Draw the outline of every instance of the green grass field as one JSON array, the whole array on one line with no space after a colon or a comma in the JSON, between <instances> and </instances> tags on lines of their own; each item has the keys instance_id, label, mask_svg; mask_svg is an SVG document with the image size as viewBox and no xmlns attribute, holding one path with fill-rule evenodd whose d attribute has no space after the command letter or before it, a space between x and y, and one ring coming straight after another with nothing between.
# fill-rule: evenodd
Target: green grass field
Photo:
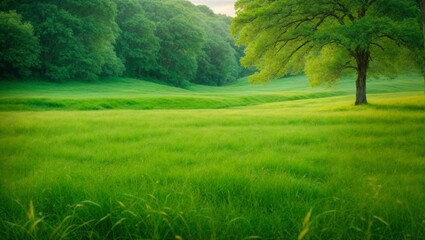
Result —
<instances>
[{"instance_id":1,"label":"green grass field","mask_svg":"<svg viewBox=\"0 0 425 240\"><path fill-rule=\"evenodd\" d=\"M182 89L131 79L118 82L112 80L90 83L0 82L0 239L423 239L425 233L425 100L423 79L418 74L406 74L394 80L370 80L368 87L369 106L354 106L354 82L346 79L333 88L309 88L304 76L291 77L263 85L248 85L244 79L222 88L193 85Z\"/></svg>"}]
</instances>

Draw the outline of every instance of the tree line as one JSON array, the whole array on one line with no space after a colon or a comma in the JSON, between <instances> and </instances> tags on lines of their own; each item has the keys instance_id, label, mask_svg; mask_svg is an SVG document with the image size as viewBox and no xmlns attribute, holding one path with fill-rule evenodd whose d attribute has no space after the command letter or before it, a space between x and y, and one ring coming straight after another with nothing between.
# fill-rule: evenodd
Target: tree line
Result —
<instances>
[{"instance_id":1,"label":"tree line","mask_svg":"<svg viewBox=\"0 0 425 240\"><path fill-rule=\"evenodd\" d=\"M85 80L89 81L108 76L121 76L158 79L175 86L183 86L189 82L219 86L233 81L246 72L238 62L244 52L240 47L236 47L233 39L230 35L229 30L232 19L226 16L214 14L207 6L196 6L185 0L58 0L4 0L0 5L0 77L5 78L13 77L18 78L36 77L53 81Z\"/></svg>"}]
</instances>

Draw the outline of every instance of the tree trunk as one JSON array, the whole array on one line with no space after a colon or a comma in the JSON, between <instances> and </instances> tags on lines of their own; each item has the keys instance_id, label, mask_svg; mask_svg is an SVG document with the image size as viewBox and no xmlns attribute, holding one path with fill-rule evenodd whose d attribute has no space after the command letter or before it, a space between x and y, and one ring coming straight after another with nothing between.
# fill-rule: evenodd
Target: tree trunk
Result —
<instances>
[{"instance_id":1,"label":"tree trunk","mask_svg":"<svg viewBox=\"0 0 425 240\"><path fill-rule=\"evenodd\" d=\"M370 54L368 51L361 50L357 50L355 54L356 58L357 66L357 70L356 91L356 100L355 105L358 105L367 104L366 91L366 85L367 71L369 62Z\"/></svg>"}]
</instances>

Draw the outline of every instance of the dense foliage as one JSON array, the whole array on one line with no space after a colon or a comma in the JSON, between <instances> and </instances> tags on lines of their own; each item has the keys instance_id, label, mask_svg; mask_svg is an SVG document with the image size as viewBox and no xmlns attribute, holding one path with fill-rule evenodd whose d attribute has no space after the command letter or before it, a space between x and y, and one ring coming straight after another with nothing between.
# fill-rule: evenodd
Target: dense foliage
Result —
<instances>
[{"instance_id":1,"label":"dense foliage","mask_svg":"<svg viewBox=\"0 0 425 240\"><path fill-rule=\"evenodd\" d=\"M25 53L30 57L24 61L18 60L14 63L4 57L0 59L1 75L26 76L30 75L55 81L82 80L92 80L106 76L127 76L140 78L145 77L158 79L173 85L182 86L188 82L212 85L222 85L236 79L242 71L239 61L242 52L235 45L228 30L231 22L230 17L215 14L205 6L196 6L185 0L95 0L91 1L79 0L65 0L61 1L47 0L34 1L26 0L5 0L0 5L1 16L8 14L15 14L16 22L12 25L17 29L21 25L21 34L28 34L24 38L11 34L10 30L5 29L6 25L11 23L2 20L0 33L16 40L8 40L9 45L2 44L2 55L11 54L17 59L22 55L12 53L19 48L22 54L27 48L32 53Z\"/></svg>"},{"instance_id":2,"label":"dense foliage","mask_svg":"<svg viewBox=\"0 0 425 240\"><path fill-rule=\"evenodd\" d=\"M33 28L31 24L22 22L21 16L14 11L9 12L0 12L0 75L5 75L12 74L20 76L25 76L30 74L30 68L38 66L39 44L38 40L33 33Z\"/></svg>"},{"instance_id":3,"label":"dense foliage","mask_svg":"<svg viewBox=\"0 0 425 240\"><path fill-rule=\"evenodd\" d=\"M232 29L233 33L238 39L238 43L247 46L246 55L242 60L245 66L257 66L261 71L251 77L252 82L263 81L284 75L304 71L310 79L311 84L332 83L347 74L357 74L356 89L357 87L356 104L367 103L366 96L366 73L380 74L393 76L401 69L411 68L414 61L412 52L422 47L422 37L419 24L419 5L416 0L290 0L268 1L238 0L236 4L238 14L233 22Z\"/></svg>"}]
</instances>

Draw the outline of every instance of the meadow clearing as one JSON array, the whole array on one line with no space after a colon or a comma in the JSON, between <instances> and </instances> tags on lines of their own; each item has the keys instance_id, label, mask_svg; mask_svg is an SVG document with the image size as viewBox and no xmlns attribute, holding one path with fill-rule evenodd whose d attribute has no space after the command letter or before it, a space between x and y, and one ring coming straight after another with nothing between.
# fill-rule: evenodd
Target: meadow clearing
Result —
<instances>
[{"instance_id":1,"label":"meadow clearing","mask_svg":"<svg viewBox=\"0 0 425 240\"><path fill-rule=\"evenodd\" d=\"M392 80L370 80L368 87L369 106L354 106L354 82L347 79L332 88L309 88L305 76L296 76L261 85L248 85L245 80L220 88L194 85L181 89L133 79L87 83L0 82L0 239L422 239L425 235L425 109L424 82L420 75L411 73Z\"/></svg>"}]
</instances>

